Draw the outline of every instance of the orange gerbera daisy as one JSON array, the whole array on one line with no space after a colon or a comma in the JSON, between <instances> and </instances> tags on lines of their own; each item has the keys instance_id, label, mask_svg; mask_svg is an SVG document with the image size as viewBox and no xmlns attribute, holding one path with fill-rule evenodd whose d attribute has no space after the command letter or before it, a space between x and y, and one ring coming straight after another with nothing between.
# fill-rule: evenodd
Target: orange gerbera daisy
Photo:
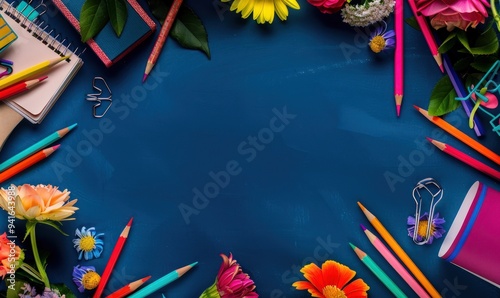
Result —
<instances>
[{"instance_id":1,"label":"orange gerbera daisy","mask_svg":"<svg viewBox=\"0 0 500 298\"><path fill-rule=\"evenodd\" d=\"M298 290L308 290L312 297L327 298L348 298L367 297L366 291L369 291L369 287L363 280L359 278L349 283L354 277L356 272L344 265L331 260L327 260L322 265L322 269L313 263L306 265L300 270L308 281L298 281L293 283L293 286Z\"/></svg>"}]
</instances>

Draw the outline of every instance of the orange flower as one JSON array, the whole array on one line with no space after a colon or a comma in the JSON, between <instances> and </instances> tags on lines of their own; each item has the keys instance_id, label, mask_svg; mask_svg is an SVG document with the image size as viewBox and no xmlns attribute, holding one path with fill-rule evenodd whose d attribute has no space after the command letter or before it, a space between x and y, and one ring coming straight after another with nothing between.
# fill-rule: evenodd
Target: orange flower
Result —
<instances>
[{"instance_id":1,"label":"orange flower","mask_svg":"<svg viewBox=\"0 0 500 298\"><path fill-rule=\"evenodd\" d=\"M306 265L300 270L308 281L298 281L293 283L293 286L298 290L308 290L312 297L327 298L350 298L367 297L366 291L369 291L369 286L361 279L357 279L350 283L349 283L354 277L356 272L344 265L331 260L327 260L322 265L322 269L313 263Z\"/></svg>"}]
</instances>

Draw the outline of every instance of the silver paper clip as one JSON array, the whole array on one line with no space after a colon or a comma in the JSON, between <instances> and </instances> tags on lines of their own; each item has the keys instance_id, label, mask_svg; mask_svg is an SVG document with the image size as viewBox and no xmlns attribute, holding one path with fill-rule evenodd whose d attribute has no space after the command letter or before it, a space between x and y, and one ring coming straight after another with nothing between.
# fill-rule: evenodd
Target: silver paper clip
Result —
<instances>
[{"instance_id":1,"label":"silver paper clip","mask_svg":"<svg viewBox=\"0 0 500 298\"><path fill-rule=\"evenodd\" d=\"M415 219L414 231L413 236L413 242L418 245L422 245L428 243L431 235L432 229L432 220L434 216L435 207L439 202L442 199L444 191L434 178L425 178L418 182L414 189L413 188L412 194L416 204ZM422 197L421 190L425 190L431 197L425 236L419 239L418 234L419 227L422 207L423 201Z\"/></svg>"},{"instance_id":2,"label":"silver paper clip","mask_svg":"<svg viewBox=\"0 0 500 298\"><path fill-rule=\"evenodd\" d=\"M104 116L110 108L112 104L112 93L108 85L104 79L105 78L99 77L94 77L92 82L93 88L99 93L87 94L86 100L96 102L93 106L93 116L96 118L100 118ZM96 85L96 81L98 81L98 80L103 82L104 86L105 86L109 93L109 97L101 97L103 90ZM103 113L98 114L97 109L101 106L103 101L105 101L109 102L108 106L106 108Z\"/></svg>"}]
</instances>

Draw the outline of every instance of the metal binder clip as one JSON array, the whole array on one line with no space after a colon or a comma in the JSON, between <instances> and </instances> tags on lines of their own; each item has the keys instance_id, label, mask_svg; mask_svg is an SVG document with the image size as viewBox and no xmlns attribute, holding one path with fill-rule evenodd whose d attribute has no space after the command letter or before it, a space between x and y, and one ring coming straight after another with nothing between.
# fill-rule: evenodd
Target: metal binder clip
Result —
<instances>
[{"instance_id":1,"label":"metal binder clip","mask_svg":"<svg viewBox=\"0 0 500 298\"><path fill-rule=\"evenodd\" d=\"M429 240L431 235L432 229L432 220L434 216L435 207L439 202L442 199L444 191L434 178L425 178L417 183L415 187L412 192L412 194L416 204L415 219L414 231L413 236L413 242L418 245L426 244ZM426 230L425 235L420 241L418 238L418 233L420 221L422 207L423 201L422 197L421 190L425 190L431 197Z\"/></svg>"},{"instance_id":2,"label":"metal binder clip","mask_svg":"<svg viewBox=\"0 0 500 298\"><path fill-rule=\"evenodd\" d=\"M96 102L93 106L93 116L96 118L100 118L104 116L110 108L112 104L112 93L108 85L104 79L105 78L99 77L93 77L93 83L92 81L93 87L98 93L88 94L86 100ZM103 90L96 85L96 81L98 81L98 80L102 81L109 93L109 97L101 97ZM104 101L110 102L106 108L103 112L99 114L97 110L102 104L103 100Z\"/></svg>"}]
</instances>

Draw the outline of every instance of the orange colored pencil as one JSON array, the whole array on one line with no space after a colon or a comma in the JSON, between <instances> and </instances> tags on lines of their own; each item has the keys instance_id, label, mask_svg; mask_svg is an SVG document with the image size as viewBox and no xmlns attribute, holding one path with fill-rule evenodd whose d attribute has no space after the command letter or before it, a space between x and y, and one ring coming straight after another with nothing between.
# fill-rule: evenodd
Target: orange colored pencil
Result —
<instances>
[{"instance_id":1,"label":"orange colored pencil","mask_svg":"<svg viewBox=\"0 0 500 298\"><path fill-rule=\"evenodd\" d=\"M500 156L495 153L475 140L453 126L440 117L434 116L430 116L426 110L414 105L414 108L436 125L467 145L481 154L494 162L500 166Z\"/></svg>"},{"instance_id":2,"label":"orange colored pencil","mask_svg":"<svg viewBox=\"0 0 500 298\"><path fill-rule=\"evenodd\" d=\"M40 151L34 154L20 162L16 164L2 172L0 172L0 183L1 183L12 177L17 174L25 170L48 157L58 149L60 145L57 145L50 147Z\"/></svg>"},{"instance_id":3,"label":"orange colored pencil","mask_svg":"<svg viewBox=\"0 0 500 298\"><path fill-rule=\"evenodd\" d=\"M414 276L426 290L432 298L441 297L439 293L433 286L420 270L401 247L392 236L386 229L378 219L371 213L359 202L357 203L369 221L389 246L400 259L406 266Z\"/></svg>"},{"instance_id":4,"label":"orange colored pencil","mask_svg":"<svg viewBox=\"0 0 500 298\"><path fill-rule=\"evenodd\" d=\"M97 288L92 298L100 298L107 282L117 261L123 247L128 237L129 233L133 219L132 217L120 235L117 241L106 266L101 276L101 279Z\"/></svg>"},{"instance_id":5,"label":"orange colored pencil","mask_svg":"<svg viewBox=\"0 0 500 298\"><path fill-rule=\"evenodd\" d=\"M442 151L459 160L480 171L500 181L500 172L479 161L468 155L449 145L445 143L434 140L430 138L427 138L432 144Z\"/></svg>"},{"instance_id":6,"label":"orange colored pencil","mask_svg":"<svg viewBox=\"0 0 500 298\"><path fill-rule=\"evenodd\" d=\"M147 78L147 77L156 63L157 60L163 47L166 42L169 32L174 22L183 0L174 0L170 9L167 15L163 24L156 42L150 55L147 62L143 77L143 83Z\"/></svg>"},{"instance_id":7,"label":"orange colored pencil","mask_svg":"<svg viewBox=\"0 0 500 298\"><path fill-rule=\"evenodd\" d=\"M37 79L20 82L10 86L2 90L0 90L0 100L3 100L20 93L31 89L37 86L38 85L48 77L46 76Z\"/></svg>"},{"instance_id":8,"label":"orange colored pencil","mask_svg":"<svg viewBox=\"0 0 500 298\"><path fill-rule=\"evenodd\" d=\"M106 297L107 298L120 298L124 297L133 292L141 286L148 280L152 277L148 276L141 279L135 281L128 284L116 291Z\"/></svg>"}]
</instances>

